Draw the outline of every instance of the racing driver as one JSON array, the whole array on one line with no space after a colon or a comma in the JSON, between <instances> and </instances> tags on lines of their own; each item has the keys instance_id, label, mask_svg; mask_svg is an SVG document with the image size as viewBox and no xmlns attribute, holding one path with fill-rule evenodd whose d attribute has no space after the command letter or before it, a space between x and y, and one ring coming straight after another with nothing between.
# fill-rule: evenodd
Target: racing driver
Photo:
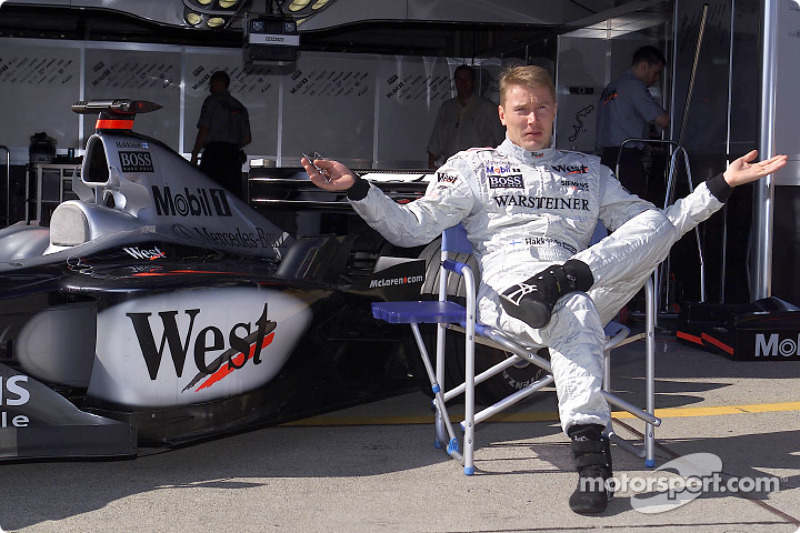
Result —
<instances>
[{"instance_id":1,"label":"racing driver","mask_svg":"<svg viewBox=\"0 0 800 533\"><path fill-rule=\"evenodd\" d=\"M561 426L569 438L580 480L568 503L576 514L603 513L611 496L604 483L581 483L581 478L606 479L612 476L609 443L604 431L611 421L609 405L601 394L604 327L633 296L679 238L722 207L734 187L760 179L787 164L783 154L757 163L755 150L732 162L724 173L711 178L664 211L624 190L609 168L600 164L599 157L550 148L557 103L554 86L547 71L535 66L515 66L501 76L499 115L507 137L497 148L475 148L453 155L439 170L422 198L401 206L337 161L315 160L322 173L305 158L301 162L315 185L328 191L345 191L356 213L394 245L409 247L427 244L445 229L462 222L480 265L479 320L524 342L548 346L558 398ZM593 246L588 245L599 220L613 233Z\"/></svg>"}]
</instances>

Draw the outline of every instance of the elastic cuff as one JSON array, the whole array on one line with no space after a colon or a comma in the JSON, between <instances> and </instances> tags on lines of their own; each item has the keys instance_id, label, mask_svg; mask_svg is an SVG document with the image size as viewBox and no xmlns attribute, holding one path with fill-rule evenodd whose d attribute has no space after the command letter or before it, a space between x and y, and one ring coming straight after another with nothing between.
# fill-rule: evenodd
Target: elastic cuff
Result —
<instances>
[{"instance_id":1,"label":"elastic cuff","mask_svg":"<svg viewBox=\"0 0 800 533\"><path fill-rule=\"evenodd\" d=\"M725 203L729 198L733 190L733 188L728 185L724 178L723 174L719 174L705 181L709 190L720 202Z\"/></svg>"},{"instance_id":2,"label":"elastic cuff","mask_svg":"<svg viewBox=\"0 0 800 533\"><path fill-rule=\"evenodd\" d=\"M363 200L367 195L369 191L370 187L370 183L366 180L357 177L355 184L347 191L347 199L355 201Z\"/></svg>"}]
</instances>

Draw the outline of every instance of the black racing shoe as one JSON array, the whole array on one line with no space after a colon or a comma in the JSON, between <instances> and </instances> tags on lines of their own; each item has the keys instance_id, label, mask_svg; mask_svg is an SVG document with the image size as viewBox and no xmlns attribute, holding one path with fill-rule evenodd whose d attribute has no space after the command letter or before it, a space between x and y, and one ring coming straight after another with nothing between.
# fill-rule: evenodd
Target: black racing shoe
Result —
<instances>
[{"instance_id":1,"label":"black racing shoe","mask_svg":"<svg viewBox=\"0 0 800 533\"><path fill-rule=\"evenodd\" d=\"M578 260L572 259L561 265L552 265L544 270L525 281L508 288L500 294L500 302L506 312L513 317L519 319L535 328L544 327L549 322L553 307L559 298L566 294L577 291L587 291L595 282L588 265Z\"/></svg>"},{"instance_id":2,"label":"black racing shoe","mask_svg":"<svg viewBox=\"0 0 800 533\"><path fill-rule=\"evenodd\" d=\"M607 482L613 475L609 439L602 434L603 426L593 424L574 426L570 428L569 433L574 460L579 475L577 487L569 499L569 506L573 512L584 515L598 514L605 511L613 495Z\"/></svg>"}]
</instances>

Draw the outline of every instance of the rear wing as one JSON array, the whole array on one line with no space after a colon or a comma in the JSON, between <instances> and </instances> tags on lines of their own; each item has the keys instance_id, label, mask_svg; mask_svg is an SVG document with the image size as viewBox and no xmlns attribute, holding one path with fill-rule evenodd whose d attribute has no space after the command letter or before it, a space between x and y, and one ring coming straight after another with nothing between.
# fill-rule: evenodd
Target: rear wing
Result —
<instances>
[{"instance_id":1,"label":"rear wing","mask_svg":"<svg viewBox=\"0 0 800 533\"><path fill-rule=\"evenodd\" d=\"M249 180L250 192L250 202L253 207L280 210L316 210L334 212L347 212L352 210L345 191L330 192L317 188L309 179L303 169L274 169L252 172ZM425 171L398 171L356 170L360 177L369 181L398 203L408 203L419 198L424 194L429 182L435 176Z\"/></svg>"}]
</instances>

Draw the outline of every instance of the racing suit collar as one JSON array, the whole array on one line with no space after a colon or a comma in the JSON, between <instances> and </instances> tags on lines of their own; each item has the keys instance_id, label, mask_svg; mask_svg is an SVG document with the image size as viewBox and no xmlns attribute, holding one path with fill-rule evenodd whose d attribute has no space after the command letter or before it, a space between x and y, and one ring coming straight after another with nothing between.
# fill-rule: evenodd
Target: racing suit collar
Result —
<instances>
[{"instance_id":1,"label":"racing suit collar","mask_svg":"<svg viewBox=\"0 0 800 533\"><path fill-rule=\"evenodd\" d=\"M515 144L507 138L496 148L499 152L528 164L534 164L552 159L557 156L558 151L553 148L547 148L533 152L526 150Z\"/></svg>"}]
</instances>

